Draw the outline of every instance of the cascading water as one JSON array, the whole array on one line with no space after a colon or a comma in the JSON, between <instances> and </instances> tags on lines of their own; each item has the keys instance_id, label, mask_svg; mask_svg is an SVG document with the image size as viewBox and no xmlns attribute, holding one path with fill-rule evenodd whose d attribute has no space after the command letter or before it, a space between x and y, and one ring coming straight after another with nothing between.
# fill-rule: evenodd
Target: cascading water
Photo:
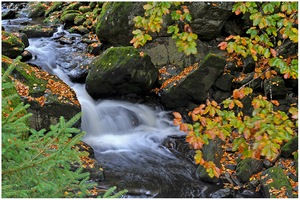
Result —
<instances>
[{"instance_id":1,"label":"cascading water","mask_svg":"<svg viewBox=\"0 0 300 200\"><path fill-rule=\"evenodd\" d=\"M209 190L208 185L200 181L195 178L195 166L188 162L175 156L166 148L161 144L166 137L170 135L183 135L176 127L172 126L172 121L167 117L167 113L158 107L150 107L140 104L135 104L123 101L103 100L94 100L87 93L83 84L76 84L71 82L67 75L74 65L82 62L85 46L67 44L63 45L55 40L59 35L66 35L69 37L79 37L79 35L72 35L60 28L52 38L29 39L30 46L26 49L33 54L33 59L29 63L37 65L51 73L55 74L63 80L71 87L75 90L83 112L81 128L88 133L83 137L83 141L90 145L94 150L96 158L103 166L105 174L105 181L100 184L110 187L116 185L120 189L124 188L129 190L128 198L133 196L144 197L206 197Z\"/></svg>"}]
</instances>

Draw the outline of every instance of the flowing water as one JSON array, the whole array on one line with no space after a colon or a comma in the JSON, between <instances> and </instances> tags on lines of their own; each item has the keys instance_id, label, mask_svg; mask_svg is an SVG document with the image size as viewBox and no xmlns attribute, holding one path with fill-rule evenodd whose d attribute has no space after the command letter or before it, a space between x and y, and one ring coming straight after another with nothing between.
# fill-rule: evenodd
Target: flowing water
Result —
<instances>
[{"instance_id":1,"label":"flowing water","mask_svg":"<svg viewBox=\"0 0 300 200\"><path fill-rule=\"evenodd\" d=\"M127 197L208 197L211 192L220 188L219 186L213 185L199 181L195 175L195 165L183 159L178 158L162 145L164 139L171 135L179 136L184 134L174 127L166 112L159 106L150 106L123 101L109 100L95 100L90 97L85 89L85 85L71 82L67 74L75 67L87 59L85 51L86 45L80 42L80 35L67 33L60 26L57 32L50 38L35 38L29 40L30 46L26 49L33 54L33 59L28 62L41 67L45 70L58 76L74 89L80 102L83 114L81 128L88 133L82 139L94 149L96 159L103 165L105 176L105 180L99 184L109 187L116 185L120 189L125 188L129 190ZM74 40L74 44L61 44L55 39L63 35L70 37Z\"/></svg>"}]
</instances>

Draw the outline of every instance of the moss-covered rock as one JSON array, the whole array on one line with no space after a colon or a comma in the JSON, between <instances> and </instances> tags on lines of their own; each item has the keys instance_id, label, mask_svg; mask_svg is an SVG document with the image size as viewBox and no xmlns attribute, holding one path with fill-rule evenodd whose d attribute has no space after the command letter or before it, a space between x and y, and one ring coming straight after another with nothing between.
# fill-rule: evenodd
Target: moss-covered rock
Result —
<instances>
[{"instance_id":1,"label":"moss-covered rock","mask_svg":"<svg viewBox=\"0 0 300 200\"><path fill-rule=\"evenodd\" d=\"M34 3L29 5L29 11L30 9L28 16L30 18L35 18L40 17L44 15L47 7L44 3L40 2L36 3Z\"/></svg>"},{"instance_id":2,"label":"moss-covered rock","mask_svg":"<svg viewBox=\"0 0 300 200\"><path fill-rule=\"evenodd\" d=\"M56 31L54 27L44 27L40 25L34 25L32 26L27 26L20 29L20 31L26 34L28 38L47 37L52 37L55 32Z\"/></svg>"},{"instance_id":3,"label":"moss-covered rock","mask_svg":"<svg viewBox=\"0 0 300 200\"><path fill-rule=\"evenodd\" d=\"M104 53L99 56L95 58L91 65L91 68L88 75L86 79L86 88L88 92L92 97L96 98L100 98L114 96L121 96L124 94L145 94L149 93L153 85L157 78L158 71L153 64L150 57L146 54L142 55L139 51L132 47L115 47L107 49Z\"/></svg>"},{"instance_id":4,"label":"moss-covered rock","mask_svg":"<svg viewBox=\"0 0 300 200\"><path fill-rule=\"evenodd\" d=\"M211 88L221 73L223 72L226 62L224 58L217 56L213 54L209 54L198 64L198 68L192 71L184 77L182 77L178 82L170 84L161 90L160 89L161 100L165 107L172 109L180 107L184 107L192 103L198 104L201 103L207 99L209 89Z\"/></svg>"},{"instance_id":5,"label":"moss-covered rock","mask_svg":"<svg viewBox=\"0 0 300 200\"><path fill-rule=\"evenodd\" d=\"M237 171L237 177L243 182L247 182L251 176L259 172L263 169L263 163L261 160L257 160L252 158L246 158L238 163L236 171Z\"/></svg>"},{"instance_id":6,"label":"moss-covered rock","mask_svg":"<svg viewBox=\"0 0 300 200\"><path fill-rule=\"evenodd\" d=\"M56 11L60 11L65 3L61 1L56 1L58 2L53 2L49 8L45 11L45 17L47 17L52 13Z\"/></svg>"},{"instance_id":7,"label":"moss-covered rock","mask_svg":"<svg viewBox=\"0 0 300 200\"><path fill-rule=\"evenodd\" d=\"M90 12L91 10L92 9L88 6L80 6L79 9L79 11L83 13Z\"/></svg>"},{"instance_id":8,"label":"moss-covered rock","mask_svg":"<svg viewBox=\"0 0 300 200\"><path fill-rule=\"evenodd\" d=\"M276 166L275 166L264 171L261 176L261 180L260 180L263 190L264 196L267 198L292 198L293 196L292 192L292 188L288 179L281 168Z\"/></svg>"},{"instance_id":9,"label":"moss-covered rock","mask_svg":"<svg viewBox=\"0 0 300 200\"><path fill-rule=\"evenodd\" d=\"M288 142L281 148L281 155L284 157L292 157L293 153L298 150L298 136L297 136L293 138Z\"/></svg>"},{"instance_id":10,"label":"moss-covered rock","mask_svg":"<svg viewBox=\"0 0 300 200\"><path fill-rule=\"evenodd\" d=\"M15 58L20 55L21 55L25 48L25 46L21 39L17 37L13 34L3 31L2 32L2 54L10 58Z\"/></svg>"},{"instance_id":11,"label":"moss-covered rock","mask_svg":"<svg viewBox=\"0 0 300 200\"><path fill-rule=\"evenodd\" d=\"M77 25L81 25L85 22L86 18L84 15L77 15L74 19L74 24Z\"/></svg>"},{"instance_id":12,"label":"moss-covered rock","mask_svg":"<svg viewBox=\"0 0 300 200\"><path fill-rule=\"evenodd\" d=\"M133 36L132 33L134 26L133 18L138 15L143 15L144 11L143 7L143 3L137 2L108 2L103 5L101 13L97 20L96 33L98 37L101 42L105 42L115 46L127 46L131 45L130 42Z\"/></svg>"},{"instance_id":13,"label":"moss-covered rock","mask_svg":"<svg viewBox=\"0 0 300 200\"><path fill-rule=\"evenodd\" d=\"M81 5L82 7L83 3L81 2L73 2L68 5L69 6L64 7L63 11L64 9L64 11L69 10L78 10Z\"/></svg>"},{"instance_id":14,"label":"moss-covered rock","mask_svg":"<svg viewBox=\"0 0 300 200\"><path fill-rule=\"evenodd\" d=\"M47 18L43 20L43 23L51 25L58 25L62 24L62 21L60 19L61 15L61 11L56 11L52 13L47 17Z\"/></svg>"},{"instance_id":15,"label":"moss-covered rock","mask_svg":"<svg viewBox=\"0 0 300 200\"><path fill-rule=\"evenodd\" d=\"M61 20L66 23L73 23L75 19L79 14L78 12L73 12L69 13L63 13L63 16L62 14Z\"/></svg>"},{"instance_id":16,"label":"moss-covered rock","mask_svg":"<svg viewBox=\"0 0 300 200\"><path fill-rule=\"evenodd\" d=\"M12 78L16 84L17 90L23 101L30 104L29 112L34 113L30 120L30 126L36 130L44 128L48 129L50 124L56 124L59 120L60 116L64 116L68 120L72 118L76 114L81 111L81 109L75 93L72 89L57 77L39 69L22 62L19 62L15 68L12 73ZM2 66L5 70L13 61L9 57L2 56ZM78 122L77 126L80 124Z\"/></svg>"}]
</instances>

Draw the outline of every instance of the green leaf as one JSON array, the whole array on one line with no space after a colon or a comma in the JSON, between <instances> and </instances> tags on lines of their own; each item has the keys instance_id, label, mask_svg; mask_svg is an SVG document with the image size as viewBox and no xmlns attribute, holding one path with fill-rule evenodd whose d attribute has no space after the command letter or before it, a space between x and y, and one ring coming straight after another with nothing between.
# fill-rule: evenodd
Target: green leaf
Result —
<instances>
[{"instance_id":1,"label":"green leaf","mask_svg":"<svg viewBox=\"0 0 300 200\"><path fill-rule=\"evenodd\" d=\"M233 142L232 150L235 151L237 151L240 146L245 146L246 142L244 138L235 138Z\"/></svg>"}]
</instances>

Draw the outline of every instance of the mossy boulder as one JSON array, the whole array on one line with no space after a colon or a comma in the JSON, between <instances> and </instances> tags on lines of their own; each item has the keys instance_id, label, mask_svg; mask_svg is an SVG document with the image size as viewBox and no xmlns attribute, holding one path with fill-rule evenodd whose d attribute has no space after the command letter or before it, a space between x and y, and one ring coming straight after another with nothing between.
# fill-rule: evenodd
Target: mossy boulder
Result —
<instances>
[{"instance_id":1,"label":"mossy boulder","mask_svg":"<svg viewBox=\"0 0 300 200\"><path fill-rule=\"evenodd\" d=\"M80 6L79 9L79 11L83 13L90 12L91 10L92 9L88 6Z\"/></svg>"},{"instance_id":2,"label":"mossy boulder","mask_svg":"<svg viewBox=\"0 0 300 200\"><path fill-rule=\"evenodd\" d=\"M86 18L84 15L77 15L74 19L74 24L77 25L81 25L85 22Z\"/></svg>"},{"instance_id":3,"label":"mossy boulder","mask_svg":"<svg viewBox=\"0 0 300 200\"><path fill-rule=\"evenodd\" d=\"M247 182L251 176L259 172L263 169L263 163L261 160L257 160L252 158L246 158L238 163L236 171L237 171L237 177L243 182Z\"/></svg>"},{"instance_id":4,"label":"mossy boulder","mask_svg":"<svg viewBox=\"0 0 300 200\"><path fill-rule=\"evenodd\" d=\"M59 2L53 2L51 6L45 11L45 17L47 17L51 14L49 13L52 13L56 11L60 11L65 3L61 1L57 1Z\"/></svg>"},{"instance_id":5,"label":"mossy boulder","mask_svg":"<svg viewBox=\"0 0 300 200\"><path fill-rule=\"evenodd\" d=\"M29 5L29 10L28 17L31 18L35 18L40 17L44 15L47 7L44 3L40 2L36 3L34 3Z\"/></svg>"},{"instance_id":6,"label":"mossy boulder","mask_svg":"<svg viewBox=\"0 0 300 200\"><path fill-rule=\"evenodd\" d=\"M63 11L64 9L64 11L69 10L78 10L83 4L83 2L71 2L68 6L64 7Z\"/></svg>"},{"instance_id":7,"label":"mossy boulder","mask_svg":"<svg viewBox=\"0 0 300 200\"><path fill-rule=\"evenodd\" d=\"M209 144L203 146L202 150L203 158L204 160L208 161L212 161L216 166L217 167L221 169L222 167L220 162L222 157L223 153L222 145L223 143L221 139L217 138L216 140L211 140L210 139ZM199 165L196 172L197 176L202 180L204 180L210 182L218 182L220 179L216 177L211 177L209 176L207 171L206 170L202 165Z\"/></svg>"},{"instance_id":8,"label":"mossy boulder","mask_svg":"<svg viewBox=\"0 0 300 200\"><path fill-rule=\"evenodd\" d=\"M275 166L266 170L262 173L260 182L261 182L262 187L264 195L266 198L292 198L293 196L292 192L292 188L289 181L284 172L280 167ZM279 197L278 194L282 195Z\"/></svg>"},{"instance_id":9,"label":"mossy boulder","mask_svg":"<svg viewBox=\"0 0 300 200\"><path fill-rule=\"evenodd\" d=\"M143 15L144 11L143 7L143 3L139 2L108 2L103 5L100 15L97 20L96 33L99 39L103 43L108 43L115 46L131 46L130 41L133 37L132 31L134 26L133 18L138 15Z\"/></svg>"},{"instance_id":10,"label":"mossy boulder","mask_svg":"<svg viewBox=\"0 0 300 200\"><path fill-rule=\"evenodd\" d=\"M86 90L92 97L96 98L101 98L113 96L121 96L125 94L145 94L149 93L151 89L157 78L158 71L153 64L150 57L146 54L140 54L139 51L132 47L114 47L108 49L103 53L99 56L94 59L90 66L90 70L86 79Z\"/></svg>"},{"instance_id":11,"label":"mossy boulder","mask_svg":"<svg viewBox=\"0 0 300 200\"><path fill-rule=\"evenodd\" d=\"M56 31L54 27L46 27L39 25L34 25L30 26L27 26L20 29L21 32L26 34L28 38L32 38L45 37L52 37L55 32Z\"/></svg>"},{"instance_id":12,"label":"mossy boulder","mask_svg":"<svg viewBox=\"0 0 300 200\"><path fill-rule=\"evenodd\" d=\"M65 22L67 27L68 26L74 25L74 21L76 17L80 15L80 12L78 11L73 10L69 10L64 12L63 13L61 17L61 21Z\"/></svg>"},{"instance_id":13,"label":"mossy boulder","mask_svg":"<svg viewBox=\"0 0 300 200\"><path fill-rule=\"evenodd\" d=\"M286 157L292 157L293 153L298 150L298 136L297 136L293 138L288 142L281 148L281 156Z\"/></svg>"},{"instance_id":14,"label":"mossy boulder","mask_svg":"<svg viewBox=\"0 0 300 200\"><path fill-rule=\"evenodd\" d=\"M197 104L201 103L207 99L209 90L223 71L226 64L226 62L224 58L215 55L210 53L198 64L198 68L192 71L184 77L183 77L175 84L173 83L168 85L161 90L160 91L160 97L163 104L166 108L174 109L175 108L188 106L190 104Z\"/></svg>"},{"instance_id":15,"label":"mossy boulder","mask_svg":"<svg viewBox=\"0 0 300 200\"><path fill-rule=\"evenodd\" d=\"M60 116L64 116L68 120L72 118L76 114L81 111L80 105L78 101L75 93L70 87L57 77L37 68L22 62L18 62L16 67L12 73L12 77L16 85L17 90L22 99L22 101L31 105L28 109L29 112L33 113L33 115L30 119L30 127L36 129L34 130L39 130L44 128L48 129L51 124L56 124L59 120ZM14 61L6 56L2 56L2 66L5 70ZM80 122L75 125L79 126Z\"/></svg>"},{"instance_id":16,"label":"mossy boulder","mask_svg":"<svg viewBox=\"0 0 300 200\"><path fill-rule=\"evenodd\" d=\"M21 39L20 38L15 36L14 34L6 32L7 31L2 31L2 54L10 58L15 58L20 55L21 55L25 48L25 46Z\"/></svg>"}]
</instances>

